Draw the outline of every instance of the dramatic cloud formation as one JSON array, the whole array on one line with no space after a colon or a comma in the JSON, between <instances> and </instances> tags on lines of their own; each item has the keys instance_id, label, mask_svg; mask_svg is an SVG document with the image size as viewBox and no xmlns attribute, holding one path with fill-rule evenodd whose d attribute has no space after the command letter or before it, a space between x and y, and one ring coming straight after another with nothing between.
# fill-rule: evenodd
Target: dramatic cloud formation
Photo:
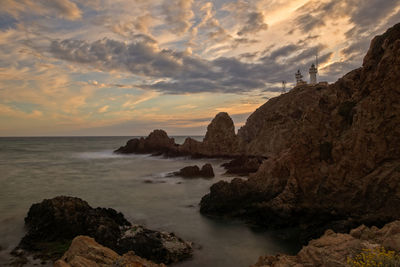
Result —
<instances>
[{"instance_id":1,"label":"dramatic cloud formation","mask_svg":"<svg viewBox=\"0 0 400 267\"><path fill-rule=\"evenodd\" d=\"M332 82L352 69L359 67L373 37L400 21L400 0L350 0L346 1L326 0L215 0L161 0L3 0L0 11L0 116L0 135L103 134L145 134L153 128L163 127L175 134L203 134L208 121L219 111L227 111L232 114L238 126L243 124L248 114L268 99L281 93L281 81L287 81L288 88L294 85L294 74L299 68L306 78L309 66L319 54L319 79Z\"/></svg>"}]
</instances>

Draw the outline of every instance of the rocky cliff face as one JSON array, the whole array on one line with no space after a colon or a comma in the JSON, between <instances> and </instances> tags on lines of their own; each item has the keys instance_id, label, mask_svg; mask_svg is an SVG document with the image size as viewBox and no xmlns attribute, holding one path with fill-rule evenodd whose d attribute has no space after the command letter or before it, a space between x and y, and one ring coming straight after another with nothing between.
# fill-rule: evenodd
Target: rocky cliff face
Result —
<instances>
[{"instance_id":1,"label":"rocky cliff face","mask_svg":"<svg viewBox=\"0 0 400 267\"><path fill-rule=\"evenodd\" d=\"M349 73L332 85L326 86L298 86L288 93L269 101L250 116L245 126L239 130L238 137L241 148L246 154L268 156L256 174L240 182L224 183L214 186L211 191L201 202L201 211L206 214L239 216L267 226L285 226L300 225L304 227L304 239L308 241L311 236L319 236L326 228L332 228L338 231L346 231L361 223L381 225L400 217L400 170L400 23L373 40L362 67ZM249 199L249 191L253 191L256 195Z\"/></svg>"},{"instance_id":2,"label":"rocky cliff face","mask_svg":"<svg viewBox=\"0 0 400 267\"><path fill-rule=\"evenodd\" d=\"M366 253L366 251L373 252L383 247L387 250L398 253L400 250L400 221L395 221L386 225L381 229L374 227L369 228L364 225L352 230L349 234L336 233L331 230L327 230L323 236L315 240L310 241L308 245L302 248L298 254L294 256L282 255L261 257L253 267L272 267L301 266L312 266L335 267L350 266L347 263L348 258L353 259L362 252ZM396 266L392 260L392 265L388 262L381 266ZM373 266L380 266L377 264L369 263Z\"/></svg>"}]
</instances>

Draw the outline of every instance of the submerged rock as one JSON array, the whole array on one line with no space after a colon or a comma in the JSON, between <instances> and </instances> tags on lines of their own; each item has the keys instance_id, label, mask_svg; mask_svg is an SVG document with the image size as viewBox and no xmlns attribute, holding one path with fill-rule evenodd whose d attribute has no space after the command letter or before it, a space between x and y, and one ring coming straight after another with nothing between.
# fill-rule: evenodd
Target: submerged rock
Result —
<instances>
[{"instance_id":1,"label":"submerged rock","mask_svg":"<svg viewBox=\"0 0 400 267\"><path fill-rule=\"evenodd\" d=\"M95 239L98 243L122 254L134 249L135 248L139 250L135 251L137 255L159 262L170 263L190 257L192 250L190 243L186 242L172 234L163 233L147 229L141 226L132 226L130 222L126 220L123 214L111 209L90 207L86 201L73 197L60 196L52 199L46 199L39 203L32 205L25 220L25 225L28 231L14 251L21 249L34 253L38 258L54 260L58 258L68 249L72 239L79 235L86 235ZM151 238L141 235L131 236L127 237L127 232L135 231L140 227L144 233L151 233ZM167 247L171 242L175 244L177 249L171 249ZM138 249L135 244L141 244L141 249ZM144 252L146 251L153 251L154 255Z\"/></svg>"},{"instance_id":2,"label":"submerged rock","mask_svg":"<svg viewBox=\"0 0 400 267\"><path fill-rule=\"evenodd\" d=\"M125 266L146 267L165 267L165 264L157 264L144 259L136 255L131 251L121 256L112 250L97 243L94 239L87 236L76 236L73 240L71 245L61 258L54 263L54 267L70 267L93 266L105 267L110 266L121 267Z\"/></svg>"},{"instance_id":3,"label":"submerged rock","mask_svg":"<svg viewBox=\"0 0 400 267\"><path fill-rule=\"evenodd\" d=\"M200 177L207 178L211 178L215 176L214 173L213 169L211 164L204 164L201 169L196 165L192 166L188 166L181 169L177 172L174 172L173 175L180 176L186 178L195 178Z\"/></svg>"}]
</instances>

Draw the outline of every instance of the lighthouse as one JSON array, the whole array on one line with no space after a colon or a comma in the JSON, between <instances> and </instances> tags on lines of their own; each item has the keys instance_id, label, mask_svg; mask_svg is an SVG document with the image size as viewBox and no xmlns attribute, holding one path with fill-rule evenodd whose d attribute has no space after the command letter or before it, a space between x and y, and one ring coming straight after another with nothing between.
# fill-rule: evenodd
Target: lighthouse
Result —
<instances>
[{"instance_id":1,"label":"lighthouse","mask_svg":"<svg viewBox=\"0 0 400 267\"><path fill-rule=\"evenodd\" d=\"M304 83L303 79L302 81L303 76L300 71L299 69L296 74L295 72L296 84L297 85L305 84Z\"/></svg>"},{"instance_id":2,"label":"lighthouse","mask_svg":"<svg viewBox=\"0 0 400 267\"><path fill-rule=\"evenodd\" d=\"M315 85L317 82L317 76L318 70L316 66L314 65L316 64L312 64L309 70L310 78L310 83L311 85Z\"/></svg>"}]
</instances>

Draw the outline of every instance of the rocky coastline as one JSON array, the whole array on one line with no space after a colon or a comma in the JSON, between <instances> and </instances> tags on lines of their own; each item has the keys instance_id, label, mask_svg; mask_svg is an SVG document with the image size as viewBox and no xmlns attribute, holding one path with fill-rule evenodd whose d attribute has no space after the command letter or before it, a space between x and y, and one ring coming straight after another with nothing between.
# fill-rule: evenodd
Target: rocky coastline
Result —
<instances>
[{"instance_id":1,"label":"rocky coastline","mask_svg":"<svg viewBox=\"0 0 400 267\"><path fill-rule=\"evenodd\" d=\"M400 162L400 23L372 40L370 48L364 59L362 67L347 73L334 84L300 85L289 92L270 100L254 112L247 120L246 124L235 134L233 122L227 113L218 113L209 126L203 143L189 138L182 145L178 145L163 131L162 142L154 142L158 147L148 145L155 132L146 138L130 140L126 146L119 149L115 153L143 153L142 147L152 147L147 153L169 156L224 157L238 160L243 157L258 158L245 174L249 174L248 178L235 178L230 183L221 181L214 184L200 202L200 213L209 216L220 216L238 218L270 228L298 227L301 231L300 241L305 244L314 238L320 237L329 229L338 233L347 233L361 225L381 227L400 218ZM234 161L225 165L235 168Z\"/></svg>"},{"instance_id":2,"label":"rocky coastline","mask_svg":"<svg viewBox=\"0 0 400 267\"><path fill-rule=\"evenodd\" d=\"M181 261L192 256L192 244L181 239L173 233L161 232L148 229L141 225L133 224L126 220L123 214L110 208L93 208L85 201L76 197L58 196L32 205L25 220L26 234L12 253L16 258L16 262L27 262L27 256L31 255L44 261L55 261L62 257L71 258L71 245L77 236L89 236L91 240L84 239L86 245L90 244L95 247L101 246L106 247L111 254L124 255L133 251L136 256L158 264L168 264ZM69 247L70 253L66 252ZM112 259L117 260L113 255ZM75 241L79 244L83 242ZM82 266L73 264L72 266Z\"/></svg>"}]
</instances>

